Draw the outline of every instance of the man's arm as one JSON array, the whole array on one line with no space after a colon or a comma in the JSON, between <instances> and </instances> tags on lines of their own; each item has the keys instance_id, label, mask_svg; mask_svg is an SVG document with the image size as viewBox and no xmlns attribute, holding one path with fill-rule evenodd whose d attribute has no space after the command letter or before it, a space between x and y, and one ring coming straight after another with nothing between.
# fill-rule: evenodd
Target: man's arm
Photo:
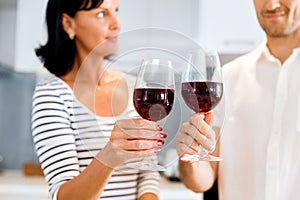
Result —
<instances>
[{"instance_id":1,"label":"man's arm","mask_svg":"<svg viewBox=\"0 0 300 200\"><path fill-rule=\"evenodd\" d=\"M201 193L206 191L210 189L213 185L217 177L217 174L218 162L198 161L197 162L183 161L180 160L178 165L180 178L183 183L184 183L186 187L197 193Z\"/></svg>"},{"instance_id":2,"label":"man's arm","mask_svg":"<svg viewBox=\"0 0 300 200\"><path fill-rule=\"evenodd\" d=\"M208 113L203 116L199 114L195 114L190 117L189 122L183 123L180 132L177 137L177 144L176 146L177 152L180 158L187 154L191 155L196 154L200 147L205 148L209 153L213 150L212 154L218 157L219 153L219 144L217 135L219 135L219 129L217 128L211 129L212 113ZM179 170L180 178L186 187L198 193L206 191L212 187L217 177L218 162L198 161L183 161L179 159Z\"/></svg>"}]
</instances>

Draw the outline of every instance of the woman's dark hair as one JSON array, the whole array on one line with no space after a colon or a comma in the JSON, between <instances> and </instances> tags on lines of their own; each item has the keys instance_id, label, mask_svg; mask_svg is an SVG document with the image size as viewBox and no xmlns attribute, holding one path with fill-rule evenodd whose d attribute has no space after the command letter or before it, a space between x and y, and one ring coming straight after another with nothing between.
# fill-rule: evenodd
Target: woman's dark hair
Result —
<instances>
[{"instance_id":1,"label":"woman's dark hair","mask_svg":"<svg viewBox=\"0 0 300 200\"><path fill-rule=\"evenodd\" d=\"M36 54L44 64L48 71L54 74L59 77L64 75L72 69L74 62L75 55L76 51L76 47L74 41L70 39L66 32L64 30L61 21L63 12L73 18L78 10L90 10L98 7L102 4L103 0L49 0L48 3L46 13L46 19L48 35L48 40L45 45L40 46L39 48L35 49Z\"/></svg>"}]
</instances>

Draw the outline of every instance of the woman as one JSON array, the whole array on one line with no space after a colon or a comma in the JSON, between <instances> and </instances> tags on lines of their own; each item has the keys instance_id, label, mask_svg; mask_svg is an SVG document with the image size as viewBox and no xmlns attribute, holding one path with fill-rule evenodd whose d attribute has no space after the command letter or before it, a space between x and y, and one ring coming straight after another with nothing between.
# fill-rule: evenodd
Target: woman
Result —
<instances>
[{"instance_id":1,"label":"woman","mask_svg":"<svg viewBox=\"0 0 300 200\"><path fill-rule=\"evenodd\" d=\"M128 105L129 96L133 81L126 78L122 73L104 70L103 63L104 57L113 54L117 49L117 36L120 30L120 24L117 16L118 6L118 0L49 0L46 15L48 34L48 42L36 50L36 54L43 62L45 67L55 76L37 85L33 99L32 124L33 137L35 146L44 174L49 185L51 198L67 200L72 199L123 199L158 199L159 174L155 172L141 172L137 170L125 168L125 163L133 159L139 159L146 156L154 155L160 151L160 147L164 142L166 135L158 123L147 121L139 118L127 119L135 115L132 105Z\"/></svg>"}]
</instances>

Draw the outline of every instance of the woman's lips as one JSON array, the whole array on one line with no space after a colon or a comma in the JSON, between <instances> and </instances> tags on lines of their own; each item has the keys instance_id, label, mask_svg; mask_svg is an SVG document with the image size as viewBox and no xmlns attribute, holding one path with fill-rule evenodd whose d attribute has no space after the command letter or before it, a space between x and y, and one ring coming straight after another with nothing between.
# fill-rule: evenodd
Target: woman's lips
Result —
<instances>
[{"instance_id":1,"label":"woman's lips","mask_svg":"<svg viewBox=\"0 0 300 200\"><path fill-rule=\"evenodd\" d=\"M112 37L107 37L106 39L111 42L117 42L118 40L118 36L110 36Z\"/></svg>"}]
</instances>

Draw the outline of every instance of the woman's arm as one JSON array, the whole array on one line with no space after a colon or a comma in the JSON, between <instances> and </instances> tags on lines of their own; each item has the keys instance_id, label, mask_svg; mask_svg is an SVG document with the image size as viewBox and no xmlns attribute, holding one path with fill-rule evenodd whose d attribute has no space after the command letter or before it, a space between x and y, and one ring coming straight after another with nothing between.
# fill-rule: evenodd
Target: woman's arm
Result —
<instances>
[{"instance_id":1,"label":"woman's arm","mask_svg":"<svg viewBox=\"0 0 300 200\"><path fill-rule=\"evenodd\" d=\"M93 160L84 171L80 173L78 159L75 142L75 134L71 127L70 123L69 114L64 103L59 94L56 94L52 88L44 87L39 87L36 91L33 99L32 122L32 133L35 146L38 157L44 172L45 177L50 187L50 191L52 199L62 199L66 200L71 199L94 199L99 196L111 176L113 169L110 168L102 164L97 160Z\"/></svg>"},{"instance_id":2,"label":"woman's arm","mask_svg":"<svg viewBox=\"0 0 300 200\"><path fill-rule=\"evenodd\" d=\"M100 162L98 160L94 159L80 175L62 184L58 192L58 200L62 199L63 200L85 199L86 200L94 200L98 199L107 183L113 172L113 169L108 167L104 165Z\"/></svg>"},{"instance_id":3,"label":"woman's arm","mask_svg":"<svg viewBox=\"0 0 300 200\"><path fill-rule=\"evenodd\" d=\"M144 194L137 199L140 200L158 200L159 199L157 195L158 194L150 193L146 193Z\"/></svg>"}]
</instances>

